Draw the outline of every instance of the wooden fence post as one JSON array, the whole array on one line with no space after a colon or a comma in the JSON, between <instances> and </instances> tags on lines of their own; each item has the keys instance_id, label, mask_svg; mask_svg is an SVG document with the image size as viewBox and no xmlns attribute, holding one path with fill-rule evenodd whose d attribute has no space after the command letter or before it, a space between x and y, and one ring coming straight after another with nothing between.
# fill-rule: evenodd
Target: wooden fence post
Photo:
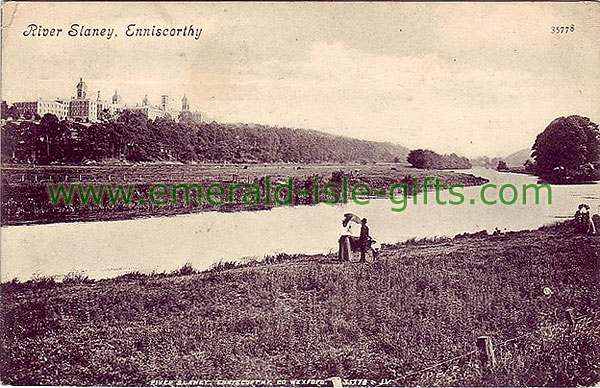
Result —
<instances>
[{"instance_id":1,"label":"wooden fence post","mask_svg":"<svg viewBox=\"0 0 600 388\"><path fill-rule=\"evenodd\" d=\"M332 386L335 388L341 388L342 386L342 381L340 377L332 377L329 379L332 383Z\"/></svg>"},{"instance_id":2,"label":"wooden fence post","mask_svg":"<svg viewBox=\"0 0 600 388\"><path fill-rule=\"evenodd\" d=\"M481 336L477 338L477 347L479 351L479 357L484 367L490 367L495 366L496 362L492 340L490 336Z\"/></svg>"}]
</instances>

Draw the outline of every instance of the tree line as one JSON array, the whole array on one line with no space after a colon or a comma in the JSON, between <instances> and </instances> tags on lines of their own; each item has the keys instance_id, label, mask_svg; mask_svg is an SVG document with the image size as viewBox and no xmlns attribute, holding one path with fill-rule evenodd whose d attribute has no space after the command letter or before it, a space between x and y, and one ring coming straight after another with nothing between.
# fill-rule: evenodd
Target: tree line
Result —
<instances>
[{"instance_id":1,"label":"tree line","mask_svg":"<svg viewBox=\"0 0 600 388\"><path fill-rule=\"evenodd\" d=\"M544 181L551 183L576 183L600 180L600 133L599 126L589 118L577 115L573 115L565 117L559 117L553 120L542 132L538 134L534 143L531 148L531 158L525 161L522 168L509 168L506 162L498 158L479 157L471 160L473 165L496 169L500 171L520 171L536 175ZM418 164L423 164L422 151L412 156L412 150L408 159Z\"/></svg>"},{"instance_id":2,"label":"tree line","mask_svg":"<svg viewBox=\"0 0 600 388\"><path fill-rule=\"evenodd\" d=\"M503 161L502 158L496 157L490 158L487 156L480 156L482 157L478 157L470 159L471 164L474 166L495 169L497 169L498 164Z\"/></svg>"},{"instance_id":3,"label":"tree line","mask_svg":"<svg viewBox=\"0 0 600 388\"><path fill-rule=\"evenodd\" d=\"M244 124L201 123L193 121L176 122L169 118L148 119L140 112L124 111L115 117L94 123L82 123L58 119L54 114L46 114L39 120L7 120L2 127L2 161L12 163L58 164L76 164L94 160L99 162L111 159L132 162L147 162L156 161L246 163L269 162L391 162L399 159L404 160L408 152L406 148L394 144L361 140L328 134L312 130Z\"/></svg>"},{"instance_id":4,"label":"tree line","mask_svg":"<svg viewBox=\"0 0 600 388\"><path fill-rule=\"evenodd\" d=\"M460 156L454 153L447 155L442 155L430 150L424 149L416 149L409 152L407 159L408 162L414 167L422 169L467 169L472 167L471 163L468 158Z\"/></svg>"}]
</instances>

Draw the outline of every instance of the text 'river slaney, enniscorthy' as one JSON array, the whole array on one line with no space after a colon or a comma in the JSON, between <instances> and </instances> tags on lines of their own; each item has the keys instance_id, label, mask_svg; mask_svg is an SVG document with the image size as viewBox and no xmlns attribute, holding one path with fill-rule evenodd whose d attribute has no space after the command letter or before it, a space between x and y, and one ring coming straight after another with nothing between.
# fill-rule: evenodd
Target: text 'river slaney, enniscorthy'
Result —
<instances>
[{"instance_id":1,"label":"text 'river slaney, enniscorthy'","mask_svg":"<svg viewBox=\"0 0 600 388\"><path fill-rule=\"evenodd\" d=\"M70 24L68 28L52 26L50 27L35 23L29 23L22 33L23 37L42 38L59 38L65 36L73 38L102 38L109 40L116 38L118 35L115 28L104 26L100 27L74 23ZM154 25L140 26L135 23L129 23L124 30L124 36L128 38L149 38L188 37L198 41L203 31L203 28L197 28L192 24L184 25L177 27L167 27Z\"/></svg>"}]
</instances>

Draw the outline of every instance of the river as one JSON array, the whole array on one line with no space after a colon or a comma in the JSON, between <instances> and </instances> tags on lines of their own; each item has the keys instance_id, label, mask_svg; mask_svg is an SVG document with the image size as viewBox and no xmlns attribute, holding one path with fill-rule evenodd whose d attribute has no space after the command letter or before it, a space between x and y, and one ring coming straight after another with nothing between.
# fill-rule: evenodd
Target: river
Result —
<instances>
[{"instance_id":1,"label":"river","mask_svg":"<svg viewBox=\"0 0 600 388\"><path fill-rule=\"evenodd\" d=\"M130 271L152 272L172 271L189 262L197 269L206 269L218 261L254 257L260 258L277 252L314 254L336 251L342 213L351 212L368 219L371 233L380 243L400 242L413 237L452 236L459 233L498 228L505 231L531 229L573 216L578 204L584 202L590 204L592 212L597 213L600 205L600 183L576 185L555 185L551 187L552 203L548 205L546 190L541 190L541 204L534 204L533 190L529 191L527 205L522 204L522 185L538 182L535 177L483 169L460 171L484 177L499 186L508 182L519 189L519 198L514 205L484 205L480 199L480 186L463 188L465 200L462 205L436 205L435 193L428 193L428 205L423 205L423 194L419 194L416 206L411 199L403 212L392 212L392 207L400 207L385 199L372 200L368 205L347 204L335 206L324 204L314 206L282 207L266 211L227 213L210 212L170 217L161 217L121 221L12 226L0 228L2 249L1 282L16 278L24 280L42 276L60 276L72 273L82 274L95 279L117 276ZM497 190L488 190L485 198L492 199L497 198ZM440 198L447 201L449 197L446 191ZM512 193L507 191L507 199Z\"/></svg>"}]
</instances>

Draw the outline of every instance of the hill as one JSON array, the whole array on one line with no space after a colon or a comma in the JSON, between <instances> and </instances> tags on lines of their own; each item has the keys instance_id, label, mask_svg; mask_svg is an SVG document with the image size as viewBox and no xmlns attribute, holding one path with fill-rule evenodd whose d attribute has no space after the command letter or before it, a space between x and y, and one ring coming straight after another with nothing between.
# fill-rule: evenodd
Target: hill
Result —
<instances>
[{"instance_id":1,"label":"hill","mask_svg":"<svg viewBox=\"0 0 600 388\"><path fill-rule=\"evenodd\" d=\"M531 156L532 151L529 147L518 151L507 156L504 160L509 167L522 167L527 159L532 159Z\"/></svg>"},{"instance_id":2,"label":"hill","mask_svg":"<svg viewBox=\"0 0 600 388\"><path fill-rule=\"evenodd\" d=\"M356 162L361 163L405 161L409 149L395 144L369 141L333 135L313 130L242 124L200 123L193 121L175 122L169 119L148 120L139 112L126 111L107 121L85 125L69 121L60 121L53 115L47 114L39 121L8 121L2 128L2 159L4 163L77 164L91 161L120 160L132 162L160 161L238 163L271 163L275 162L336 163Z\"/></svg>"},{"instance_id":3,"label":"hill","mask_svg":"<svg viewBox=\"0 0 600 388\"><path fill-rule=\"evenodd\" d=\"M479 157L470 159L470 163L471 162L473 166L496 169L494 168L496 168L498 164L502 159L498 157L494 157L490 159L488 156L483 156Z\"/></svg>"},{"instance_id":4,"label":"hill","mask_svg":"<svg viewBox=\"0 0 600 388\"><path fill-rule=\"evenodd\" d=\"M333 256L276 256L263 263L254 262L244 266L221 265L211 271L196 274L189 266L173 274L151 275L132 274L97 282L71 277L61 284L45 279L24 283L4 283L2 289L0 378L7 385L149 385L153 379L245 379L340 378L392 379L394 386L592 386L600 380L599 285L597 279L600 262L600 238L574 234L568 223L492 237L484 233L440 239L409 242L385 247L377 263L338 263ZM490 335L495 343L497 366L484 369L477 356L475 342L480 335ZM571 307L577 324L571 326L564 313Z\"/></svg>"}]
</instances>

